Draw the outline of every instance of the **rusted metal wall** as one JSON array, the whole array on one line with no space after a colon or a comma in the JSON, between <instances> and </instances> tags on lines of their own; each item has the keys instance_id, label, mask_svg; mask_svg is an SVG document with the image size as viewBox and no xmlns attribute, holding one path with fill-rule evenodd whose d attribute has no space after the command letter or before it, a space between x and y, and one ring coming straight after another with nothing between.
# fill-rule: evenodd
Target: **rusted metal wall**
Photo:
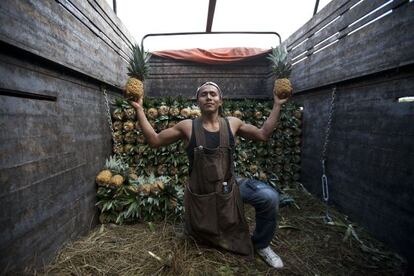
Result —
<instances>
[{"instance_id":1,"label":"rusted metal wall","mask_svg":"<svg viewBox=\"0 0 414 276\"><path fill-rule=\"evenodd\" d=\"M104 0L96 1L65 0L47 1L27 0L21 1L5 0L0 2L0 165L0 269L1 273L40 267L48 263L63 244L88 232L96 223L96 188L94 182L95 176L111 152L110 132L106 118L102 85L106 86L110 97L119 94L126 77L126 58L131 37Z\"/></svg>"},{"instance_id":2,"label":"rusted metal wall","mask_svg":"<svg viewBox=\"0 0 414 276\"><path fill-rule=\"evenodd\" d=\"M330 109L332 90L336 86L335 105L326 159L330 198L329 202L337 207L370 232L408 258L412 270L412 250L414 242L411 236L414 231L414 173L414 103L398 103L397 98L407 96L414 96L414 3L409 1L380 1L334 0L293 35L284 42L294 62L292 80L296 91L294 99L303 105L302 183L314 194L321 195L321 177L322 171L321 156Z\"/></svg>"}]
</instances>

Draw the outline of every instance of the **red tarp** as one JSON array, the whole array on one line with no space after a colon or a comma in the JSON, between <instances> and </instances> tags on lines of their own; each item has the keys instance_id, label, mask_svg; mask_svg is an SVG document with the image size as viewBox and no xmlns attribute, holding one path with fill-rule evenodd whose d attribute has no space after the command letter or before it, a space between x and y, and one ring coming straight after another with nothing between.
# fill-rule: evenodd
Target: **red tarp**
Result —
<instances>
[{"instance_id":1,"label":"red tarp","mask_svg":"<svg viewBox=\"0 0 414 276\"><path fill-rule=\"evenodd\" d=\"M221 48L211 49L207 50L198 48L190 49L178 50L174 50L156 51L152 52L153 55L166 58L170 58L179 60L183 60L196 62L210 64L219 64L240 61L257 57L265 55L271 51L270 49L252 48L240 47L235 48Z\"/></svg>"}]
</instances>

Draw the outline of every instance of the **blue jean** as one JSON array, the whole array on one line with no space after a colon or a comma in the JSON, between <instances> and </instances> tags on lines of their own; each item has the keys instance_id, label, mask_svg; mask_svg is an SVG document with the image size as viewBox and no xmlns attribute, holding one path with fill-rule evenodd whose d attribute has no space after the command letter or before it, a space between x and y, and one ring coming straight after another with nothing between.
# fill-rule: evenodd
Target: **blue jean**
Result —
<instances>
[{"instance_id":1,"label":"blue jean","mask_svg":"<svg viewBox=\"0 0 414 276\"><path fill-rule=\"evenodd\" d=\"M256 249L261 249L267 247L270 243L274 235L277 223L277 217L279 205L279 195L277 191L267 184L255 179L237 178L237 181L243 202L250 204L255 208L256 216L256 227L252 237L252 241Z\"/></svg>"}]
</instances>

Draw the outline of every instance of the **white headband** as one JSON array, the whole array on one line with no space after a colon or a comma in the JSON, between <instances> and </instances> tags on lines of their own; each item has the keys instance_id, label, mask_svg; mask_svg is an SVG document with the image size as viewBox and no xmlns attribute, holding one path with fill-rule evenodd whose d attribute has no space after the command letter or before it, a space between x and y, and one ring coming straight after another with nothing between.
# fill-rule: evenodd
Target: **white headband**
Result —
<instances>
[{"instance_id":1,"label":"white headband","mask_svg":"<svg viewBox=\"0 0 414 276\"><path fill-rule=\"evenodd\" d=\"M222 92L220 88L216 83L209 81L207 81L197 88L196 95L196 99L198 98L198 94L202 87L207 86L205 85L210 85L216 87L219 92L220 98L222 98Z\"/></svg>"}]
</instances>

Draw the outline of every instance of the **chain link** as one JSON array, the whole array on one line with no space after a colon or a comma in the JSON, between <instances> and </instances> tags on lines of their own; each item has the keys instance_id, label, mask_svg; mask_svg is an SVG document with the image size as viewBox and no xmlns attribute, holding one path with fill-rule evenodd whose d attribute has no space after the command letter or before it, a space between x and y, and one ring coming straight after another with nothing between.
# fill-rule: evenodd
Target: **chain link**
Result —
<instances>
[{"instance_id":1,"label":"chain link","mask_svg":"<svg viewBox=\"0 0 414 276\"><path fill-rule=\"evenodd\" d=\"M114 145L118 144L115 141L115 133L112 125L112 121L110 109L107 93L105 88L103 88L103 92L106 106L107 120L108 123L111 131L111 134Z\"/></svg>"},{"instance_id":2,"label":"chain link","mask_svg":"<svg viewBox=\"0 0 414 276\"><path fill-rule=\"evenodd\" d=\"M326 175L326 168L325 164L327 147L329 143L329 139L332 121L335 105L336 87L334 87L332 91L331 101L330 108L329 116L327 124L327 126L325 134L325 139L322 151L321 157L322 175L321 179L322 191L323 200L324 200L326 206L326 210L324 219L325 223L333 225L334 223L332 219L329 214L329 208L328 204L329 198L329 190L328 179Z\"/></svg>"},{"instance_id":3,"label":"chain link","mask_svg":"<svg viewBox=\"0 0 414 276\"><path fill-rule=\"evenodd\" d=\"M329 116L326 130L325 135L325 141L323 146L321 160L325 160L326 159L326 155L327 147L328 146L330 133L332 120L334 111L335 104L336 88L335 86L332 91L331 101L330 108Z\"/></svg>"}]
</instances>

